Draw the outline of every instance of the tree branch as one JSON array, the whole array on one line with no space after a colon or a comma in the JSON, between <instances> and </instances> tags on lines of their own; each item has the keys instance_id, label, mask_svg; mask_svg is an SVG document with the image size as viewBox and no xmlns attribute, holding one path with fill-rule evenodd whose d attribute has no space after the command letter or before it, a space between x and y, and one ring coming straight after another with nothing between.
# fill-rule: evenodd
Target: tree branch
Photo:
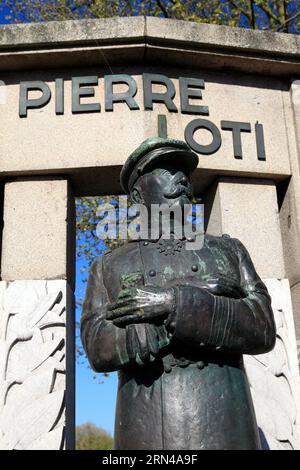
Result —
<instances>
[{"instance_id":1,"label":"tree branch","mask_svg":"<svg viewBox=\"0 0 300 470\"><path fill-rule=\"evenodd\" d=\"M251 23L252 27L254 30L257 29L257 26L255 13L254 6L254 0L250 0L251 19Z\"/></svg>"},{"instance_id":2,"label":"tree branch","mask_svg":"<svg viewBox=\"0 0 300 470\"><path fill-rule=\"evenodd\" d=\"M278 27L277 31L278 31L288 24L289 23L299 17L300 17L300 11L293 16L289 18L282 24Z\"/></svg>"},{"instance_id":3,"label":"tree branch","mask_svg":"<svg viewBox=\"0 0 300 470\"><path fill-rule=\"evenodd\" d=\"M270 8L260 2L257 2L257 6L263 10L267 15L268 16L278 23L279 22L280 24L280 20L279 17L274 14Z\"/></svg>"},{"instance_id":4,"label":"tree branch","mask_svg":"<svg viewBox=\"0 0 300 470\"><path fill-rule=\"evenodd\" d=\"M251 18L252 20L250 13L243 9L241 5L237 4L234 0L228 0L231 5L242 13L242 14L246 16L251 23Z\"/></svg>"},{"instance_id":5,"label":"tree branch","mask_svg":"<svg viewBox=\"0 0 300 470\"><path fill-rule=\"evenodd\" d=\"M170 16L167 10L160 0L156 0L158 6L161 10L162 12L165 17L166 18L170 18Z\"/></svg>"}]
</instances>

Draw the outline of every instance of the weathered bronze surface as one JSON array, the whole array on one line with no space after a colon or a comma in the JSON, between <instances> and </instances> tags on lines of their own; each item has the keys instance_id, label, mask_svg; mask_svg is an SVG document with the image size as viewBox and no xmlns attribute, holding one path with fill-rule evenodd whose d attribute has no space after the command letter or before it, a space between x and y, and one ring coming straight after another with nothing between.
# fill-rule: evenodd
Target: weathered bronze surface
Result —
<instances>
[{"instance_id":1,"label":"weathered bronze surface","mask_svg":"<svg viewBox=\"0 0 300 470\"><path fill-rule=\"evenodd\" d=\"M275 340L275 328L270 299L266 288L256 272L248 252L240 241L227 235L220 237L205 235L203 247L197 250L185 250L186 238L169 240L155 239L132 241L96 259L91 270L84 304L81 324L82 340L92 368L99 372L119 370L119 383L115 427L115 449L259 449L260 445L256 421L247 380L244 369L242 355L265 353L273 348ZM181 142L158 138L148 140L128 159L121 172L121 183L133 200L149 207L151 203L186 204L191 200L192 192L189 176L197 164L197 157Z\"/></svg>"}]
</instances>

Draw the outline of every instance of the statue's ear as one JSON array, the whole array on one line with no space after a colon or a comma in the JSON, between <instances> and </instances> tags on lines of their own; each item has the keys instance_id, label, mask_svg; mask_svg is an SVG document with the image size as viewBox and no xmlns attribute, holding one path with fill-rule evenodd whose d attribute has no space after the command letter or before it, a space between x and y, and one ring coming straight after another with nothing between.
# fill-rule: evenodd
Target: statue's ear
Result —
<instances>
[{"instance_id":1,"label":"statue's ear","mask_svg":"<svg viewBox=\"0 0 300 470\"><path fill-rule=\"evenodd\" d=\"M134 203L135 203L139 204L143 202L143 199L141 195L139 190L135 187L133 187L130 193L130 197Z\"/></svg>"}]
</instances>

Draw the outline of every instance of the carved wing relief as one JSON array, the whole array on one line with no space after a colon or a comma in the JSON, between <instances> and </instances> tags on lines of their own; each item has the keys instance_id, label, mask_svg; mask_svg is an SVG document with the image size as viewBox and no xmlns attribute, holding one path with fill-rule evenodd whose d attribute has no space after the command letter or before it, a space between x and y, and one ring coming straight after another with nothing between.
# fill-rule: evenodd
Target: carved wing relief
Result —
<instances>
[{"instance_id":1,"label":"carved wing relief","mask_svg":"<svg viewBox=\"0 0 300 470\"><path fill-rule=\"evenodd\" d=\"M0 387L0 449L63 449L64 442L65 348L65 293L66 285L65 281L15 281L10 283L0 282L0 372L1 376Z\"/></svg>"},{"instance_id":2,"label":"carved wing relief","mask_svg":"<svg viewBox=\"0 0 300 470\"><path fill-rule=\"evenodd\" d=\"M300 383L295 333L290 296L289 284L287 280L280 280L273 279L264 281L271 296L277 332L277 338L275 348L270 353L254 356L244 356L245 367L248 377L263 448L275 450L292 450L300 449L299 418L299 411Z\"/></svg>"}]
</instances>

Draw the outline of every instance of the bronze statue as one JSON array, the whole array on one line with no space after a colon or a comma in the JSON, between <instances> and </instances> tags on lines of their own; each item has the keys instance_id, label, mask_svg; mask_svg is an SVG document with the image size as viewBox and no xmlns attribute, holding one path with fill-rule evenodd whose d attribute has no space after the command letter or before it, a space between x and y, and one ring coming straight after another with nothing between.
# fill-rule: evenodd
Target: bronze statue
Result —
<instances>
[{"instance_id":1,"label":"bronze statue","mask_svg":"<svg viewBox=\"0 0 300 470\"><path fill-rule=\"evenodd\" d=\"M220 237L205 235L201 249L185 250L186 239L144 239L132 241L96 259L91 268L81 322L82 341L92 368L99 373L119 370L119 380L115 427L115 449L177 449L181 450L216 449L260 449L260 444L257 426L248 384L243 365L242 354L261 354L271 350L275 342L275 328L270 299L266 287L257 274L247 251L240 241L227 235ZM134 201L149 206L153 203L186 204L193 198L190 175L197 166L198 158L184 142L170 139L152 138L146 140L127 160L121 172L121 185Z\"/></svg>"}]
</instances>

